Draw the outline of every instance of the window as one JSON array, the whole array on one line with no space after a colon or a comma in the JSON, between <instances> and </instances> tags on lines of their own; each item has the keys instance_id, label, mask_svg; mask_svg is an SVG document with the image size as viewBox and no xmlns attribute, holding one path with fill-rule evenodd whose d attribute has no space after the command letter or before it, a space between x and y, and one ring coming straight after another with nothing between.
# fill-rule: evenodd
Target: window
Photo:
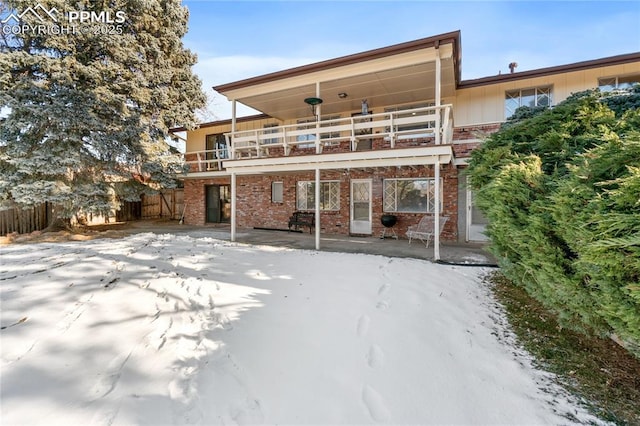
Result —
<instances>
[{"instance_id":1,"label":"window","mask_svg":"<svg viewBox=\"0 0 640 426\"><path fill-rule=\"evenodd\" d=\"M410 105L406 105L394 107L385 108L384 112L388 113L409 110L421 108L432 107L436 106L434 102L428 102L430 103L425 103ZM395 131L401 131L416 130L421 129L426 127L431 128L435 127L435 122L431 121L433 122L425 123L411 124L397 125ZM414 116L419 115L426 115L433 114L433 111L410 112L410 111L404 114L396 114L395 118L405 118ZM389 132L388 128L386 131Z\"/></svg>"},{"instance_id":2,"label":"window","mask_svg":"<svg viewBox=\"0 0 640 426\"><path fill-rule=\"evenodd\" d=\"M329 127L341 124L342 123L336 122L331 122L327 123L323 121L337 120L340 119L340 115L335 115L331 116L325 116L321 117L322 121L320 127ZM340 132L333 131L335 132L325 132L320 134L320 139L329 139L340 138ZM326 146L337 144L339 145L339 141L327 141L323 143ZM322 128L320 131L322 132Z\"/></svg>"},{"instance_id":3,"label":"window","mask_svg":"<svg viewBox=\"0 0 640 426\"><path fill-rule=\"evenodd\" d=\"M320 183L320 210L337 211L340 207L340 181L324 181ZM296 205L298 210L310 210L315 209L315 182L311 181L299 181L297 184L297 192L296 196L297 200Z\"/></svg>"},{"instance_id":4,"label":"window","mask_svg":"<svg viewBox=\"0 0 640 426\"><path fill-rule=\"evenodd\" d=\"M603 92L607 92L617 90L623 90L630 89L635 84L640 83L640 75L632 75L628 76L624 76L601 78L598 81L598 85L599 89Z\"/></svg>"},{"instance_id":5,"label":"window","mask_svg":"<svg viewBox=\"0 0 640 426\"><path fill-rule=\"evenodd\" d=\"M302 142L309 141L309 143L299 144L298 146L302 148L310 148L315 146L315 132L307 134L297 135L297 142ZM298 120L297 123L299 125L296 130L308 130L315 129L316 125L316 119L306 119L304 120Z\"/></svg>"},{"instance_id":6,"label":"window","mask_svg":"<svg viewBox=\"0 0 640 426\"><path fill-rule=\"evenodd\" d=\"M226 139L223 134L211 134L205 136L205 151L206 149L205 158L207 161L207 168L217 170L219 165L217 161L212 161L219 159L228 159L228 152L227 148Z\"/></svg>"},{"instance_id":7,"label":"window","mask_svg":"<svg viewBox=\"0 0 640 426\"><path fill-rule=\"evenodd\" d=\"M434 213L435 209L435 179L431 178L410 178L406 179L385 179L384 182L383 204L385 212L427 213ZM440 211L442 211L442 180L440 180Z\"/></svg>"},{"instance_id":8,"label":"window","mask_svg":"<svg viewBox=\"0 0 640 426\"><path fill-rule=\"evenodd\" d=\"M279 126L275 123L270 123L272 124L268 124L264 125L263 135L264 134L269 134L276 133L279 131L275 128ZM267 138L269 139L264 139L264 144L274 144L278 142L278 138Z\"/></svg>"},{"instance_id":9,"label":"window","mask_svg":"<svg viewBox=\"0 0 640 426\"><path fill-rule=\"evenodd\" d=\"M547 87L542 87L510 91L506 92L505 99L505 118L511 117L517 108L524 106L532 107L543 106L550 106L552 101L551 86Z\"/></svg>"},{"instance_id":10,"label":"window","mask_svg":"<svg viewBox=\"0 0 640 426\"><path fill-rule=\"evenodd\" d=\"M283 203L283 182L279 181L276 181L272 182L272 203Z\"/></svg>"}]
</instances>

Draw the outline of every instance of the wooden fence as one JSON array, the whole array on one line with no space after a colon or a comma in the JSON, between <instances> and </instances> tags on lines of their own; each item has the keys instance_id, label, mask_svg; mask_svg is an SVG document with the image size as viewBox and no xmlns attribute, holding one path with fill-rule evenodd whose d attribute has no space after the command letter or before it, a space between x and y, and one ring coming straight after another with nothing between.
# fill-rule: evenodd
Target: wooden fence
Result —
<instances>
[{"instance_id":1,"label":"wooden fence","mask_svg":"<svg viewBox=\"0 0 640 426\"><path fill-rule=\"evenodd\" d=\"M173 189L164 191L155 195L142 195L142 201L122 203L121 209L115 212L115 221L129 221L145 219L159 219L157 218L180 220L184 206L184 189ZM13 232L23 234L45 229L52 218L52 206L48 203L38 207L23 210L15 209L0 211L0 237ZM93 224L102 223L104 218L97 217L89 222Z\"/></svg>"},{"instance_id":2,"label":"wooden fence","mask_svg":"<svg viewBox=\"0 0 640 426\"><path fill-rule=\"evenodd\" d=\"M10 233L16 232L21 234L30 233L37 230L43 230L48 226L51 218L51 206L48 202L44 204L30 209L12 209L0 211L0 236L4 236Z\"/></svg>"},{"instance_id":3,"label":"wooden fence","mask_svg":"<svg viewBox=\"0 0 640 426\"><path fill-rule=\"evenodd\" d=\"M163 218L168 219L174 219L178 220L181 218L184 202L184 191L181 189L175 189L171 190L166 190L154 195L144 195L142 198L141 219Z\"/></svg>"}]
</instances>

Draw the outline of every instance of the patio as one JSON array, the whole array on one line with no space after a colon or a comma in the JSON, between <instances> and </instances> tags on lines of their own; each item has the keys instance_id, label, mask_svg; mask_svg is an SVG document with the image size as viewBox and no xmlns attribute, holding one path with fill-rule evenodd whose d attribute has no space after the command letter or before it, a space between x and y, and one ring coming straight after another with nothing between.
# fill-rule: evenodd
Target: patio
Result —
<instances>
[{"instance_id":1,"label":"patio","mask_svg":"<svg viewBox=\"0 0 640 426\"><path fill-rule=\"evenodd\" d=\"M409 244L407 239L393 239L389 238L381 239L377 236L365 237L355 237L343 235L322 233L320 238L321 242L321 251L334 252L359 253L392 257L411 258L433 260L433 245L427 248L419 240ZM226 224L206 225L207 226L180 225L177 221L157 220L146 220L130 222L123 224L101 225L101 229L117 229L129 233L147 232L185 234L200 237L211 237L226 240L230 240L230 226ZM315 250L315 235L304 232L288 232L284 230L270 230L238 228L236 238L237 243L283 247L296 249ZM495 258L485 249L486 244L442 242L440 248L441 262L471 265L495 265Z\"/></svg>"}]
</instances>

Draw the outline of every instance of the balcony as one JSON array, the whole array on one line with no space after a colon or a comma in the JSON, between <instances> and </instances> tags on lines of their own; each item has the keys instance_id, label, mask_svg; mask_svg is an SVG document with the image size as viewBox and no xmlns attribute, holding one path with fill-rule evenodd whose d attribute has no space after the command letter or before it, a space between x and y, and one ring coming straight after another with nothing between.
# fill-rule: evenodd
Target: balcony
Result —
<instances>
[{"instance_id":1,"label":"balcony","mask_svg":"<svg viewBox=\"0 0 640 426\"><path fill-rule=\"evenodd\" d=\"M413 147L426 147L451 143L453 132L452 105L443 105L380 113L323 120L250 130L232 132L225 134L228 148L185 153L185 162L189 165L190 173L224 171L223 162L231 160L242 160L317 154L385 150ZM322 163L322 156L316 159Z\"/></svg>"}]
</instances>

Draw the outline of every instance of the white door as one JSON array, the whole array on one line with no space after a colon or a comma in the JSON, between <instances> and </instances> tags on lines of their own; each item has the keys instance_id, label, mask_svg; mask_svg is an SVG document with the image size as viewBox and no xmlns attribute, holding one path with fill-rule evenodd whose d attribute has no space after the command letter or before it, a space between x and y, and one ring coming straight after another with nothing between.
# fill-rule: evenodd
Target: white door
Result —
<instances>
[{"instance_id":1,"label":"white door","mask_svg":"<svg viewBox=\"0 0 640 426\"><path fill-rule=\"evenodd\" d=\"M484 233L486 229L487 220L479 209L475 206L474 199L474 194L468 184L467 186L467 241L487 241L488 237Z\"/></svg>"},{"instance_id":2,"label":"white door","mask_svg":"<svg viewBox=\"0 0 640 426\"><path fill-rule=\"evenodd\" d=\"M350 212L351 210L350 227L350 233L355 234L372 234L371 211L371 205L372 183L372 179L353 179L351 182Z\"/></svg>"}]
</instances>

